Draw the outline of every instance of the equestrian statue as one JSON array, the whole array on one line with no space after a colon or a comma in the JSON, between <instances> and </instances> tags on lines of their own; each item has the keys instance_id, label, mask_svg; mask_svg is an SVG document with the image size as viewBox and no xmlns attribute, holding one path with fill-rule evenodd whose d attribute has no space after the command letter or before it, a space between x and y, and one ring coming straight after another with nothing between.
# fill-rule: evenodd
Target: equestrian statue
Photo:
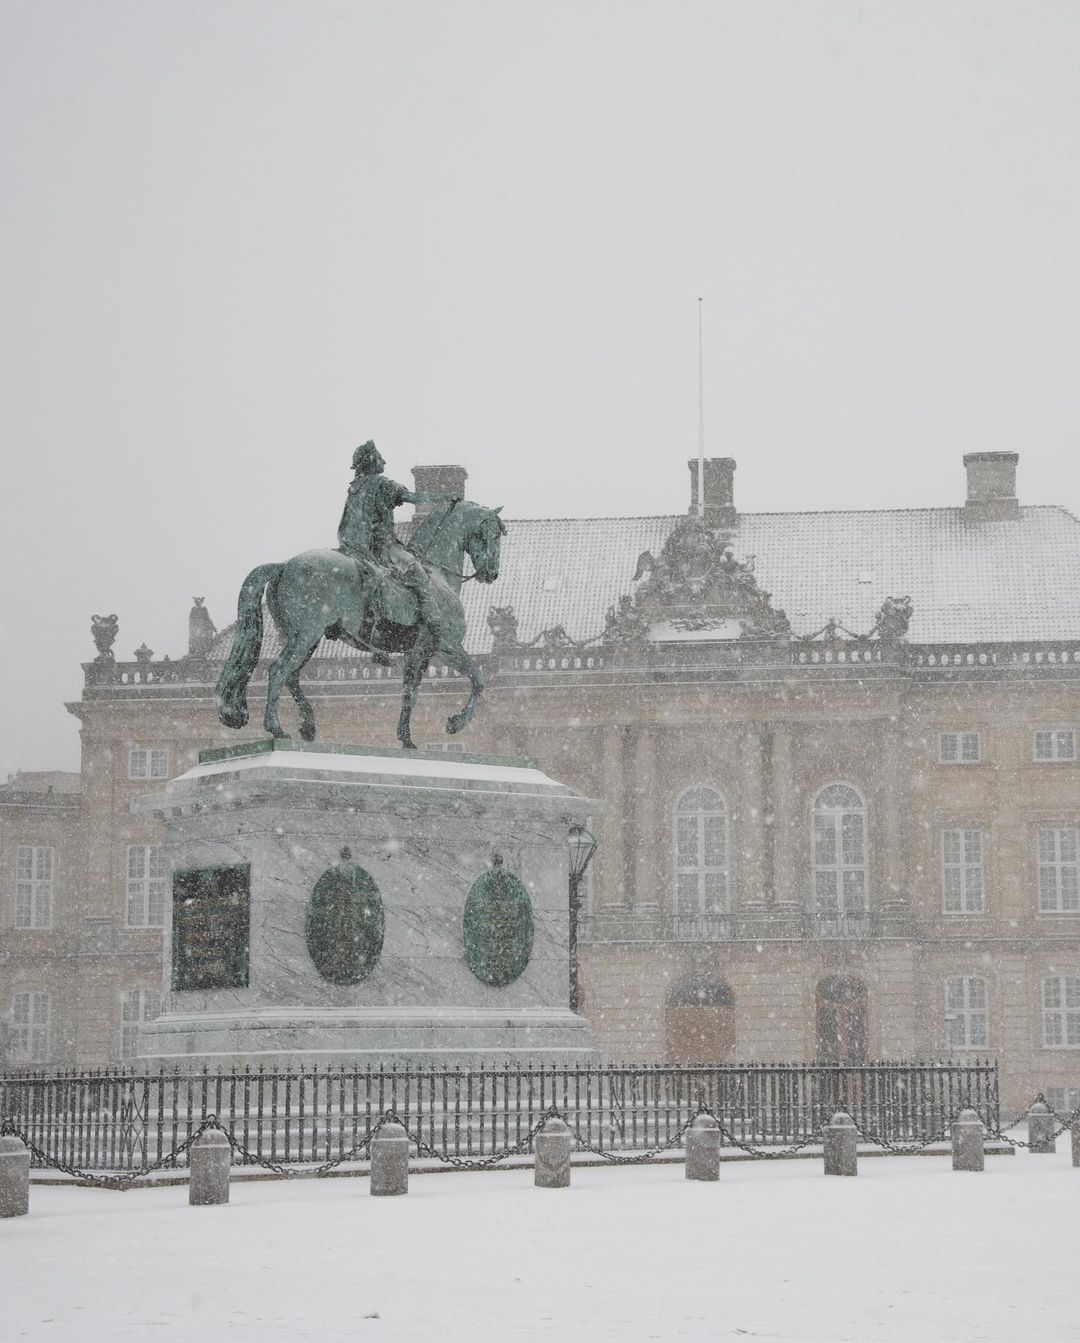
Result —
<instances>
[{"instance_id":1,"label":"equestrian statue","mask_svg":"<svg viewBox=\"0 0 1080 1343\"><path fill-rule=\"evenodd\" d=\"M242 728L248 721L246 690L260 655L263 633L263 597L285 645L269 667L264 729L275 737L287 737L279 720L278 703L282 688L287 688L300 708L300 735L305 741L315 740L315 713L300 684L300 674L322 638L343 640L386 666L390 652L404 654L403 693L397 736L403 749L415 749L409 726L419 687L433 655L469 679L471 689L467 704L447 720L447 732L458 733L472 718L484 684L482 673L464 649L466 624L459 591L468 577L490 584L499 576L500 540L506 529L496 509L488 509L455 495L411 491L382 474L386 463L371 440L353 453L354 474L338 531L339 549L309 550L283 563L267 563L252 570L241 587L233 644L216 686L219 719L227 727ZM394 508L403 503L434 505L405 545L394 531ZM472 561L474 574L464 575L465 555Z\"/></svg>"}]
</instances>

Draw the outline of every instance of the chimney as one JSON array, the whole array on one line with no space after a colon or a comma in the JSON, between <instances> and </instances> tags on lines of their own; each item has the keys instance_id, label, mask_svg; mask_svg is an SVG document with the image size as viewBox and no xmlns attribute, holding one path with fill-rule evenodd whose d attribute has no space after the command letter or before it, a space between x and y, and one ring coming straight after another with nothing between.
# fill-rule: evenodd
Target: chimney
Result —
<instances>
[{"instance_id":1,"label":"chimney","mask_svg":"<svg viewBox=\"0 0 1080 1343\"><path fill-rule=\"evenodd\" d=\"M737 463L731 458L705 458L703 465L704 505L704 522L710 527L732 527L737 519L733 494L733 478ZM688 462L691 478L691 501L689 513L696 516L698 511L698 461L695 457Z\"/></svg>"},{"instance_id":2,"label":"chimney","mask_svg":"<svg viewBox=\"0 0 1080 1343\"><path fill-rule=\"evenodd\" d=\"M1018 454L1014 452L982 452L965 454L963 460L967 475L967 495L964 514L974 521L1013 519L1020 515L1015 483Z\"/></svg>"},{"instance_id":3,"label":"chimney","mask_svg":"<svg viewBox=\"0 0 1080 1343\"><path fill-rule=\"evenodd\" d=\"M417 465L412 468L414 479L414 490L419 493L426 492L457 495L464 498L467 472L464 467L456 465ZM417 504L415 510L415 520L420 521L432 511L434 504Z\"/></svg>"}]
</instances>

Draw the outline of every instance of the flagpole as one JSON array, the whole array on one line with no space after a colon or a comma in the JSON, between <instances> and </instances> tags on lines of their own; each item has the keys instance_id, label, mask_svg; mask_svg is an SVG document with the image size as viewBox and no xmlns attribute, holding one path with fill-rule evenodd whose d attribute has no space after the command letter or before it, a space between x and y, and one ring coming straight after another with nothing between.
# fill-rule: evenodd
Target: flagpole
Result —
<instances>
[{"instance_id":1,"label":"flagpole","mask_svg":"<svg viewBox=\"0 0 1080 1343\"><path fill-rule=\"evenodd\" d=\"M699 296L698 303L699 329L699 347L698 430L697 503L698 516L703 518L704 514L704 409L703 386L703 330L702 309L703 299Z\"/></svg>"}]
</instances>

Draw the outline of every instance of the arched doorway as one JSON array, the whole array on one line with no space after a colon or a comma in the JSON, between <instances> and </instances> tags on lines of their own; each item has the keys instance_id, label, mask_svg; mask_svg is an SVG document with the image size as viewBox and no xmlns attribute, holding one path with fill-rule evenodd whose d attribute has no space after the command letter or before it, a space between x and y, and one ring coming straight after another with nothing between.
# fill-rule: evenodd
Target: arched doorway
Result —
<instances>
[{"instance_id":1,"label":"arched doorway","mask_svg":"<svg viewBox=\"0 0 1080 1343\"><path fill-rule=\"evenodd\" d=\"M868 1022L867 991L865 983L857 978L829 976L818 983L816 998L817 1052L818 1061L825 1064L859 1066L867 1061Z\"/></svg>"},{"instance_id":2,"label":"arched doorway","mask_svg":"<svg viewBox=\"0 0 1080 1343\"><path fill-rule=\"evenodd\" d=\"M711 978L689 978L677 982L668 993L665 1008L666 1056L669 1062L682 1065L730 1062L734 1058L735 1040L734 995L725 980Z\"/></svg>"}]
</instances>

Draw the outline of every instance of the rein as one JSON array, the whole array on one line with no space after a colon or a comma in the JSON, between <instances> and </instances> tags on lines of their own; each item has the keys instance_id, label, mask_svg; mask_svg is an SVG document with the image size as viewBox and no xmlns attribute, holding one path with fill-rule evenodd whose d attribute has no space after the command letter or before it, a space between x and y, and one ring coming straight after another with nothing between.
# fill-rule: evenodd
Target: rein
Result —
<instances>
[{"instance_id":1,"label":"rein","mask_svg":"<svg viewBox=\"0 0 1080 1343\"><path fill-rule=\"evenodd\" d=\"M466 576L462 572L458 572L449 566L440 563L429 558L432 549L444 524L460 501L455 499L450 504L435 527L430 540L425 549L422 553L414 552L422 562L428 564L452 578L456 578L461 585L477 577L475 572Z\"/></svg>"}]
</instances>

